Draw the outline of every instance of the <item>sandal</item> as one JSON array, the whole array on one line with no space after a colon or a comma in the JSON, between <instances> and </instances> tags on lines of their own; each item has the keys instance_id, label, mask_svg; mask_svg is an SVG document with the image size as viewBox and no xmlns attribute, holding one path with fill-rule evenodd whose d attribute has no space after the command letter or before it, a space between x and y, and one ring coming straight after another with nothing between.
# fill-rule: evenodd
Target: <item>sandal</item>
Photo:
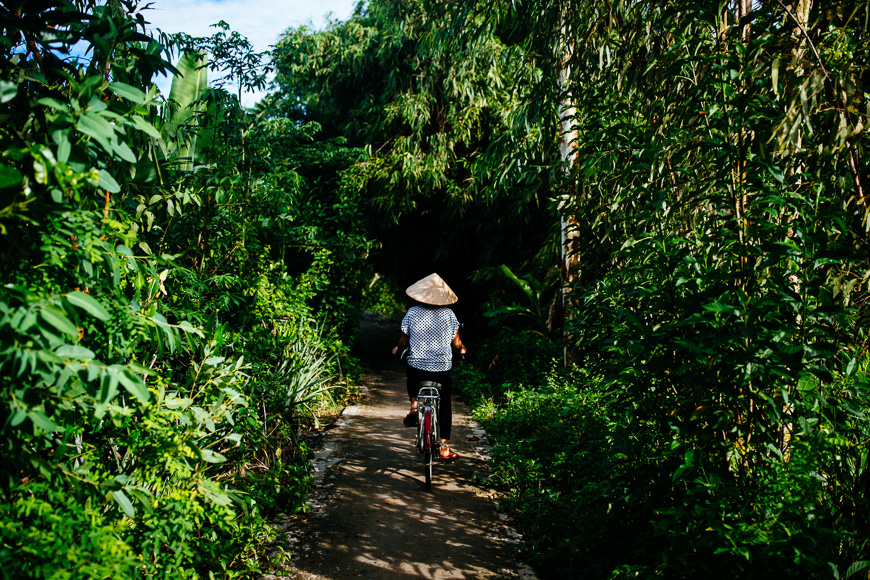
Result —
<instances>
[{"instance_id":1,"label":"sandal","mask_svg":"<svg viewBox=\"0 0 870 580\"><path fill-rule=\"evenodd\" d=\"M440 455L440 459L442 463L451 463L456 460L460 457L457 453L451 451L446 455Z\"/></svg>"},{"instance_id":2,"label":"sandal","mask_svg":"<svg viewBox=\"0 0 870 580\"><path fill-rule=\"evenodd\" d=\"M416 427L418 424L418 412L415 410L408 413L403 419L403 423L405 427Z\"/></svg>"}]
</instances>

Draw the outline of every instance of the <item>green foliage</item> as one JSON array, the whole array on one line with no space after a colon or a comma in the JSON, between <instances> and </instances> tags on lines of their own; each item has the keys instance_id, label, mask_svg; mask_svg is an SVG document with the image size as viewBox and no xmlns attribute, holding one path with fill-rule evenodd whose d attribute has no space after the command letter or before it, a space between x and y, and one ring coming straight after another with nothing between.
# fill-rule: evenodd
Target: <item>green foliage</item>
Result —
<instances>
[{"instance_id":1,"label":"green foliage","mask_svg":"<svg viewBox=\"0 0 870 580\"><path fill-rule=\"evenodd\" d=\"M496 397L502 395L502 389L496 391L493 387L487 380L486 373L475 366L471 364L460 364L454 366L453 370L454 374L454 382L457 388L464 398L470 401L476 405L481 403L485 400L491 401Z\"/></svg>"},{"instance_id":2,"label":"green foliage","mask_svg":"<svg viewBox=\"0 0 870 580\"><path fill-rule=\"evenodd\" d=\"M362 296L361 307L364 311L369 312L384 318L396 321L400 321L406 310L404 294L393 280L375 274L369 283L364 286Z\"/></svg>"},{"instance_id":3,"label":"green foliage","mask_svg":"<svg viewBox=\"0 0 870 580\"><path fill-rule=\"evenodd\" d=\"M51 1L0 7L5 42L0 45L0 99L2 160L0 174L0 359L0 564L4 576L19 578L153 578L252 577L270 567L266 545L273 537L266 512L299 510L311 483L305 448L294 441L302 404L313 406L319 393L352 364L346 353L353 317L353 283L367 243L352 215L353 199L340 189L339 173L357 153L338 144L320 156L308 146L317 129L242 110L236 98L218 87L206 90L197 63L184 61L177 72L198 76L201 85L165 104L151 81L154 73L171 71L166 51L191 47L143 35L145 21L136 3ZM196 44L241 87L259 86L257 60L245 38L224 32ZM92 60L74 58L68 53L76 42Z\"/></svg>"},{"instance_id":4,"label":"green foliage","mask_svg":"<svg viewBox=\"0 0 870 580\"><path fill-rule=\"evenodd\" d=\"M682 442L678 435L657 435L657 423L618 386L592 379L575 370L567 374L551 374L546 384L509 391L504 404L485 403L475 412L496 442L493 452L494 480L502 489L501 506L514 513L527 538L525 546L529 557L555 578L569 574L585 578L649 576L690 577L700 574L711 577L768 577L785 573L830 576L829 554L850 542L866 543L853 516L866 499L864 494L847 483L848 493L826 481L854 481L835 474L848 465L860 468L864 460L855 456L857 442L868 437L865 411L836 426L831 423L795 434L787 457L769 456L751 486L741 485L733 472L710 465L709 457ZM824 407L828 414L839 407L833 401ZM853 437L831 437L835 430Z\"/></svg>"},{"instance_id":5,"label":"green foliage","mask_svg":"<svg viewBox=\"0 0 870 580\"><path fill-rule=\"evenodd\" d=\"M65 491L60 493L53 487L44 483L31 483L26 486L29 493L21 493L16 490L5 490L0 507L1 537L3 544L0 559L5 577L26 578L133 578L137 561L129 545L120 539L119 532L124 533L125 525L96 505L93 499Z\"/></svg>"},{"instance_id":6,"label":"green foliage","mask_svg":"<svg viewBox=\"0 0 870 580\"><path fill-rule=\"evenodd\" d=\"M358 160L345 174L346 185L358 193L356 211L365 218L366 227L381 244L372 256L376 271L404 285L436 270L456 280L466 278L475 269L497 268L500 263L515 264L531 255L551 232L549 211L540 202L546 194L547 174L534 179L525 174L521 182L492 171L502 161L500 139L510 134L511 112L519 103L517 86L527 82L536 72L521 61L520 55L503 45L489 28L484 17L474 21L484 29L479 44L442 44L453 7L419 0L399 3L379 0L365 3L348 22L337 22L319 32L303 27L287 31L275 48L276 81L279 91L275 105L287 117L320 123L326 136L341 135L352 145L366 148L368 156ZM551 135L540 135L509 146L522 146L531 167L540 167L550 148L542 145ZM462 295L464 301L472 296L470 289Z\"/></svg>"},{"instance_id":7,"label":"green foliage","mask_svg":"<svg viewBox=\"0 0 870 580\"><path fill-rule=\"evenodd\" d=\"M188 51L183 53L176 66L177 74L173 77L170 93L170 102L176 108L166 124L166 132L175 142L178 149L177 154L183 170L192 171L196 163L198 153L200 161L203 156L201 151L207 146L196 125L205 118L205 107L202 99L208 89L207 70L208 55L203 51Z\"/></svg>"},{"instance_id":8,"label":"green foliage","mask_svg":"<svg viewBox=\"0 0 870 580\"><path fill-rule=\"evenodd\" d=\"M218 77L212 85L222 89L231 84L235 84L237 91L236 107L240 106L242 93L265 89L268 83L268 75L273 71L269 62L270 54L254 52L252 43L240 33L230 30L230 25L222 20L210 26L219 30L210 37L194 37L181 33L173 36L172 44L177 45L184 55L206 51L211 57L211 62L199 62L197 68L203 70L207 68L218 73Z\"/></svg>"},{"instance_id":9,"label":"green foliage","mask_svg":"<svg viewBox=\"0 0 870 580\"><path fill-rule=\"evenodd\" d=\"M477 415L496 442L493 452L494 480L505 489L500 501L503 507L516 514L521 528L529 538L526 548L533 561L547 566L554 578L565 574L595 578L607 565L602 553L618 554L631 545L630 537L623 535L631 530L617 504L617 494L631 492L623 487L618 472L626 467L637 443L613 431L619 413L615 394L582 376L559 376L551 374L546 385L535 389L519 386L507 393L505 403L501 405L488 404L478 408Z\"/></svg>"},{"instance_id":10,"label":"green foliage","mask_svg":"<svg viewBox=\"0 0 870 580\"><path fill-rule=\"evenodd\" d=\"M532 330L516 330L508 326L502 326L494 336L482 342L473 354L479 368L462 370L457 381L463 391L473 399L480 396L502 402L506 393L522 385L534 385L543 383L547 374L562 358L560 346L540 332Z\"/></svg>"},{"instance_id":11,"label":"green foliage","mask_svg":"<svg viewBox=\"0 0 870 580\"><path fill-rule=\"evenodd\" d=\"M396 288L445 264L463 281L474 270L479 288L457 288L469 310L489 300L498 332L473 350L479 367L459 367L456 383L481 404L478 413L496 439L494 476L525 533L531 558L560 577L855 577L868 563L868 231L866 125L867 2L804 3L809 12L796 14L779 3L759 3L739 22L727 3L672 1L458 3L371 1L325 31L289 30L276 48L277 92L251 112L240 105L241 90L264 86L268 59L222 22L211 38L151 39L136 2L50 1L3 4L0 52L0 262L0 569L14 577L190 577L257 575L268 567L266 511L299 509L311 480L295 430L334 402L336 378L354 367L347 353L361 299L384 311L396 310ZM565 330L579 369L554 371L563 349L547 337L559 326L553 311L556 214L574 214L580 273L566 294ZM205 53L218 85L206 88L199 60L183 60L175 71L199 82L165 102L150 80L171 70L166 51ZM557 119L577 132L576 157L567 167L556 161ZM364 288L374 268L397 286ZM85 47L89 61L68 55L75 44Z\"/></svg>"},{"instance_id":12,"label":"green foliage","mask_svg":"<svg viewBox=\"0 0 870 580\"><path fill-rule=\"evenodd\" d=\"M546 297L548 293L548 285L544 280L540 280L530 274L520 277L513 272L507 265L502 264L500 268L505 277L509 280L525 295L524 304L513 303L508 305L499 304L492 307L484 314L488 317L497 319L500 323L508 319L518 317L534 329L540 331L550 330L552 326L550 311Z\"/></svg>"},{"instance_id":13,"label":"green foliage","mask_svg":"<svg viewBox=\"0 0 870 580\"><path fill-rule=\"evenodd\" d=\"M498 468L536 558L559 576L581 569L586 577L845 577L859 573L868 557L865 521L856 517L868 494L853 482L867 473L859 441L866 441L867 377L861 366L867 355L867 225L865 139L867 96L863 77L867 3L807 3L807 14L788 13L782 4L757 4L741 22L725 3L668 2L551 2L544 0L493 7L493 19L540 67L542 83L527 88L526 112L537 126L546 126L553 111L570 104L577 111L568 119L579 136L559 209L577 219L579 278L571 289L566 329L578 364L599 380L605 408L576 400L568 384L561 390L536 379L503 404L486 407L500 438ZM593 419L605 435L591 442L580 434ZM578 433L560 427L561 417L569 415ZM592 387L582 378L573 386L582 394Z\"/></svg>"}]
</instances>

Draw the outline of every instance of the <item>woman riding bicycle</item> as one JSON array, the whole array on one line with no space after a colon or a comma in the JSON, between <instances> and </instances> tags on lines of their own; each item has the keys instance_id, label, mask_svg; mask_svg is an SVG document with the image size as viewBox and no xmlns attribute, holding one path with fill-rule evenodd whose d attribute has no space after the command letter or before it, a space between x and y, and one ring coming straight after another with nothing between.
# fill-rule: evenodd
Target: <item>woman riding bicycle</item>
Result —
<instances>
[{"instance_id":1,"label":"woman riding bicycle","mask_svg":"<svg viewBox=\"0 0 870 580\"><path fill-rule=\"evenodd\" d=\"M452 348L462 354L467 351L459 336L459 323L453 311L447 306L457 302L458 298L441 277L434 273L407 288L406 294L418 303L409 309L401 323L402 334L397 346L393 348L393 354L398 355L408 348L407 369L407 389L412 408L404 419L405 426L415 426L417 421L417 398L420 381L432 381L441 384L440 394L441 460L447 463L457 459L458 455L450 450L449 444L452 422L451 390L452 386Z\"/></svg>"}]
</instances>

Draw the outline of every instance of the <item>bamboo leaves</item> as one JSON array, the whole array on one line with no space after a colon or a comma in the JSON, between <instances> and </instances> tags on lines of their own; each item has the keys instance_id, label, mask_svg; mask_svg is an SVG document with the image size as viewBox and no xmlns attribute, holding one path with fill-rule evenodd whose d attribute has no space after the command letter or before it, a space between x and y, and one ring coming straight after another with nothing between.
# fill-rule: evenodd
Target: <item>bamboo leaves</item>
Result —
<instances>
[{"instance_id":1,"label":"bamboo leaves","mask_svg":"<svg viewBox=\"0 0 870 580\"><path fill-rule=\"evenodd\" d=\"M626 496L626 514L653 509L656 533L678 527L709 535L698 541L693 532L667 532L671 555L686 543L679 570L650 552L637 573L682 576L702 573L717 558L744 569L845 570L854 562L866 560L867 543L830 526L822 534L829 538L793 551L771 547L802 529L821 530L800 510L813 509L847 526L864 525L828 507L846 498L834 481L850 467L838 461L869 433L866 419L843 414L852 396L866 407L866 375L852 380L856 357L867 348L865 301L868 246L863 157L867 91L856 81L864 67L857 48L866 49L865 23L854 18L870 9L869 4L772 3L735 3L557 2L532 1L491 8L503 26L524 26L523 49L538 56L546 83L535 88L529 110L541 101L565 111L563 96L572 93L576 110L563 134L576 130L577 159L567 180L578 188L559 207L578 216L584 276L570 288L578 299L569 328L588 372L601 375L624 396L618 410L632 408L631 417L612 426L651 440L646 467L628 467L615 455L606 455L620 468L604 468L595 480L609 481L631 471L645 489L661 470L674 475L666 490L641 501ZM773 512L791 521L787 533L768 526ZM627 563L615 560L600 576L625 573ZM868 505L863 493L849 494L849 509ZM729 526L701 528L700 521L726 517ZM761 489L789 498L787 507L756 492ZM740 495L748 511L731 511L726 505ZM730 547L737 536L754 552ZM822 434L836 431L843 441L822 440ZM594 484L573 491L595 497ZM566 68L564 46L575 46ZM814 474L824 472L825 484L813 482ZM759 538L739 535L764 528ZM614 530L626 522L614 517Z\"/></svg>"}]
</instances>

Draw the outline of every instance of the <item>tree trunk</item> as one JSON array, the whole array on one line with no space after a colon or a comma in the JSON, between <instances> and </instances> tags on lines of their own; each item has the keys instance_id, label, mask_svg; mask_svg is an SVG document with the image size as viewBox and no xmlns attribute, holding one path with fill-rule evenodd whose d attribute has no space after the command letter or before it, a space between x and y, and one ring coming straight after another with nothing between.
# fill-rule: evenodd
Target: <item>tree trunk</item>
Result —
<instances>
[{"instance_id":1,"label":"tree trunk","mask_svg":"<svg viewBox=\"0 0 870 580\"><path fill-rule=\"evenodd\" d=\"M751 13L753 9L753 0L737 0L736 15L739 23L740 20ZM748 42L751 35L751 25L747 22L742 29L742 38L744 42Z\"/></svg>"},{"instance_id":2,"label":"tree trunk","mask_svg":"<svg viewBox=\"0 0 870 580\"><path fill-rule=\"evenodd\" d=\"M559 129L560 159L563 165L567 185L560 206L562 293L564 356L564 363L566 367L574 362L572 340L567 328L571 315L572 302L571 297L573 287L579 278L579 245L576 215L573 214L573 199L577 193L572 174L577 157L578 140L578 132L575 128L576 109L574 105L570 85L570 62L573 46L567 36L567 21L562 26L563 37L565 41L563 57L560 63L558 83L561 99L559 114Z\"/></svg>"}]
</instances>

